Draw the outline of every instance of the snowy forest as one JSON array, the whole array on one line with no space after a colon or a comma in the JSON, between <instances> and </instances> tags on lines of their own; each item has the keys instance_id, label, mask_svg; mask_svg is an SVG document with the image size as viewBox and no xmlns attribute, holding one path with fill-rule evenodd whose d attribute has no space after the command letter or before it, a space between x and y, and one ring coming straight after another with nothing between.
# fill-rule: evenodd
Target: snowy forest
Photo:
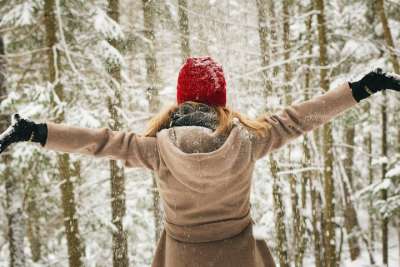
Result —
<instances>
[{"instance_id":1,"label":"snowy forest","mask_svg":"<svg viewBox=\"0 0 400 267\"><path fill-rule=\"evenodd\" d=\"M143 133L150 118L165 107L176 102L177 77L181 64L190 56L210 55L222 65L227 79L228 106L252 118L267 113L273 113L285 106L312 98L344 82L353 80L377 67L400 75L400 0L247 0L140 0L1 0L0 6L0 132L7 128L14 113L39 122L51 121L92 128L105 128ZM252 179L251 212L255 223L253 236L266 240L278 267L386 266L400 267L400 95L388 90L366 100L338 118L258 161ZM163 225L163 212L153 172L138 168L125 168L121 162L53 152L31 143L19 143L0 155L0 266L71 266L150 266Z\"/></svg>"}]
</instances>

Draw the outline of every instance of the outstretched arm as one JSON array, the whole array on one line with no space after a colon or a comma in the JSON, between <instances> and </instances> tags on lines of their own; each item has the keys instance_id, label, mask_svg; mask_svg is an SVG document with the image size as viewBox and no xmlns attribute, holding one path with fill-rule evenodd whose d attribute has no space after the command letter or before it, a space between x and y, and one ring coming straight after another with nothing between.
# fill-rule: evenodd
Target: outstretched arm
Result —
<instances>
[{"instance_id":1,"label":"outstretched arm","mask_svg":"<svg viewBox=\"0 0 400 267\"><path fill-rule=\"evenodd\" d=\"M381 73L383 72L379 69L369 73L359 81L352 83L345 83L332 90L330 90L324 94L303 102L294 104L271 116L266 115L265 119L270 126L264 136L256 136L253 140L253 158L258 159L275 150L281 147L297 137L326 123L346 110L354 106L363 99L381 90L390 89L400 91L400 77L389 74Z\"/></svg>"},{"instance_id":2,"label":"outstretched arm","mask_svg":"<svg viewBox=\"0 0 400 267\"><path fill-rule=\"evenodd\" d=\"M270 126L264 136L256 136L253 141L253 155L256 160L281 147L297 137L309 131L310 131L327 122L345 110L357 104L356 100L352 97L352 91L347 82L334 89L329 91L324 94L303 102L294 104L285 108L281 111L270 116L265 115L265 120Z\"/></svg>"},{"instance_id":3,"label":"outstretched arm","mask_svg":"<svg viewBox=\"0 0 400 267\"><path fill-rule=\"evenodd\" d=\"M104 157L115 160L121 160L125 161L125 165L129 167L146 167L150 169L157 169L159 161L156 140L154 137L146 137L140 136L132 132L114 131L107 128L94 129L77 127L64 124L59 124L47 122L48 133L47 140L44 147L51 150L72 153L76 153L100 157Z\"/></svg>"},{"instance_id":4,"label":"outstretched arm","mask_svg":"<svg viewBox=\"0 0 400 267\"><path fill-rule=\"evenodd\" d=\"M159 160L157 145L155 137L143 137L131 132L113 131L107 128L95 129L77 127L64 124L59 124L50 122L37 124L29 120L19 118L19 116L15 116L14 122L4 134L0 138L0 152L12 143L23 141L32 141L37 142L48 149L61 152L71 153L75 153L124 161L125 165L129 167L145 167L154 170L158 168Z\"/></svg>"}]
</instances>

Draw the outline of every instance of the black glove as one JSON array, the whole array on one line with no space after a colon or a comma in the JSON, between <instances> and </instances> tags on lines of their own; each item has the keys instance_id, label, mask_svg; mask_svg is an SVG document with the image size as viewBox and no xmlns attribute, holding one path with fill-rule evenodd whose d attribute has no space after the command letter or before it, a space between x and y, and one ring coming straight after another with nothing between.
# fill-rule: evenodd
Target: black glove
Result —
<instances>
[{"instance_id":1,"label":"black glove","mask_svg":"<svg viewBox=\"0 0 400 267\"><path fill-rule=\"evenodd\" d=\"M397 91L400 91L400 75L389 73L383 73L382 69L378 68L375 70L370 72L366 75L360 80L355 82L349 82L352 92L354 98L357 102L370 96L370 95L382 90L389 89Z\"/></svg>"},{"instance_id":2,"label":"black glove","mask_svg":"<svg viewBox=\"0 0 400 267\"><path fill-rule=\"evenodd\" d=\"M4 151L10 144L18 142L27 141L37 142L44 146L46 142L47 138L47 126L45 123L37 124L30 120L21 118L18 114L14 114L11 126L8 127L7 130L0 135L0 153Z\"/></svg>"}]
</instances>

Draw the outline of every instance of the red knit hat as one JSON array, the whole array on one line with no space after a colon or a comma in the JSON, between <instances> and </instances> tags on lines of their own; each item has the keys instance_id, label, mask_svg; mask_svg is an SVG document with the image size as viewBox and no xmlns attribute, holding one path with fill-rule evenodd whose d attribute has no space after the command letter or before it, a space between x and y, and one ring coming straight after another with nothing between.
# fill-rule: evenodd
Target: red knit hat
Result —
<instances>
[{"instance_id":1,"label":"red knit hat","mask_svg":"<svg viewBox=\"0 0 400 267\"><path fill-rule=\"evenodd\" d=\"M180 70L177 85L177 102L180 104L186 101L192 101L206 104L212 106L225 106L226 102L226 83L223 71L222 66L218 64L210 57L198 57L196 58L188 58Z\"/></svg>"}]
</instances>

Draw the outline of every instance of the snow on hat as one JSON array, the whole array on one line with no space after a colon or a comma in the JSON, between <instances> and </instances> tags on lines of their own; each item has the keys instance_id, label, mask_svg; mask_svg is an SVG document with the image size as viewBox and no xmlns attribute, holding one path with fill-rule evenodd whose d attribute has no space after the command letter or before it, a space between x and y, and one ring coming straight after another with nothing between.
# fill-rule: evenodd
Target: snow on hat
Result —
<instances>
[{"instance_id":1,"label":"snow on hat","mask_svg":"<svg viewBox=\"0 0 400 267\"><path fill-rule=\"evenodd\" d=\"M180 104L186 101L192 101L206 104L212 106L225 106L226 102L226 83L223 71L222 66L216 63L211 57L207 56L208 57L196 57L188 58L181 68L178 79L177 86L177 102Z\"/></svg>"}]
</instances>

